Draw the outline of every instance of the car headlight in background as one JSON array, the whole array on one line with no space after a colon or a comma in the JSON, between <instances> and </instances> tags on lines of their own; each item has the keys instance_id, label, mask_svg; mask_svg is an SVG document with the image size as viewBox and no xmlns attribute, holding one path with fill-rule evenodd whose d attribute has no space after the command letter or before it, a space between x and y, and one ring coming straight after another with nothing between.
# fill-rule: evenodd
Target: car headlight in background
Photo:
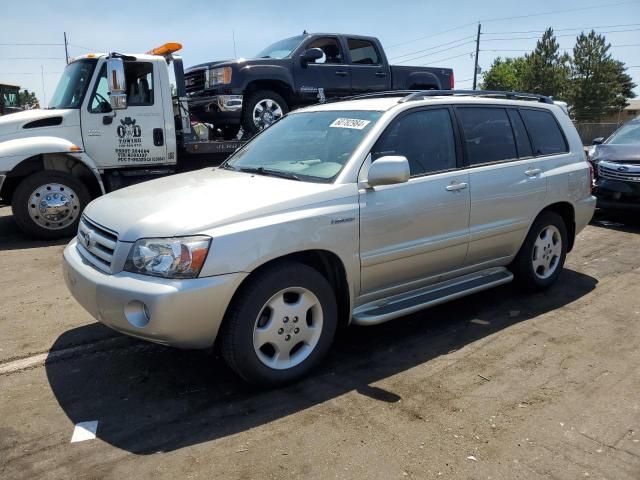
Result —
<instances>
[{"instance_id":1,"label":"car headlight in background","mask_svg":"<svg viewBox=\"0 0 640 480\"><path fill-rule=\"evenodd\" d=\"M124 270L130 272L167 278L193 278L197 277L204 263L210 246L211 238L206 236L192 236L186 237L140 239L135 242L129 253Z\"/></svg>"},{"instance_id":2,"label":"car headlight in background","mask_svg":"<svg viewBox=\"0 0 640 480\"><path fill-rule=\"evenodd\" d=\"M213 86L231 83L232 73L231 67L224 67L220 68L212 68L208 69L205 73L205 88L213 87Z\"/></svg>"}]
</instances>

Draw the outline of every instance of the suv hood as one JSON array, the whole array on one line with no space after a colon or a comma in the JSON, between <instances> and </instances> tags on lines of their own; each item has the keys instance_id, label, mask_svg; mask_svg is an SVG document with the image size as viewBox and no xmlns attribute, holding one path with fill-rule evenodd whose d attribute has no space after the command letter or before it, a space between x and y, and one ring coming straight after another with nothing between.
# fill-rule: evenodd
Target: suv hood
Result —
<instances>
[{"instance_id":1,"label":"suv hood","mask_svg":"<svg viewBox=\"0 0 640 480\"><path fill-rule=\"evenodd\" d=\"M357 194L357 186L349 184L312 183L225 170L209 168L146 182L113 192L95 200L86 207L84 214L94 222L117 233L119 240L133 242L141 238L181 236L204 233L213 228L248 219L268 215Z\"/></svg>"},{"instance_id":2,"label":"suv hood","mask_svg":"<svg viewBox=\"0 0 640 480\"><path fill-rule=\"evenodd\" d=\"M594 146L593 154L591 155L591 159L596 162L599 161L606 161L626 163L627 162L636 163L640 163L640 144L603 144Z\"/></svg>"},{"instance_id":3,"label":"suv hood","mask_svg":"<svg viewBox=\"0 0 640 480\"><path fill-rule=\"evenodd\" d=\"M42 130L54 127L67 126L79 126L79 116L76 109L55 109L49 110L35 109L33 110L27 110L3 116L0 116L0 141L6 140L5 136L13 135L26 136L21 134L34 135L40 135Z\"/></svg>"}]
</instances>

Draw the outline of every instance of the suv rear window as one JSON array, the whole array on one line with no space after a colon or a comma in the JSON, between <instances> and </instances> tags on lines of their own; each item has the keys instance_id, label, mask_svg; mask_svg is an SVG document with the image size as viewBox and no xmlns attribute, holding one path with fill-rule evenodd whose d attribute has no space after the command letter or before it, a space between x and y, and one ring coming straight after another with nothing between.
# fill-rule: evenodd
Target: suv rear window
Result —
<instances>
[{"instance_id":1,"label":"suv rear window","mask_svg":"<svg viewBox=\"0 0 640 480\"><path fill-rule=\"evenodd\" d=\"M519 109L533 144L534 155L550 155L568 152L568 147L559 126L552 113L544 110L524 109Z\"/></svg>"},{"instance_id":2,"label":"suv rear window","mask_svg":"<svg viewBox=\"0 0 640 480\"><path fill-rule=\"evenodd\" d=\"M488 107L458 107L456 113L462 126L467 154L470 165L475 165L518 158L517 152L511 125L505 109Z\"/></svg>"}]
</instances>

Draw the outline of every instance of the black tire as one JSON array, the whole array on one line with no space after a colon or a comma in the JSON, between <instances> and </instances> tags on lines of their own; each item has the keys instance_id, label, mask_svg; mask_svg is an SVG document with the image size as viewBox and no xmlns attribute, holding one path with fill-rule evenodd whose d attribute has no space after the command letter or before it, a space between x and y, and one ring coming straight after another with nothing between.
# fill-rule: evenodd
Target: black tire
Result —
<instances>
[{"instance_id":1,"label":"black tire","mask_svg":"<svg viewBox=\"0 0 640 480\"><path fill-rule=\"evenodd\" d=\"M546 289L555 283L562 270L566 257L568 242L568 237L566 225L562 217L556 213L548 211L540 214L536 219L531 227L527 236L519 252L513 262L510 268L514 274L515 279L520 286L529 291L537 291ZM555 269L551 275L546 278L542 278L535 272L533 261L535 242L545 229L551 225L559 231L561 239L561 251Z\"/></svg>"},{"instance_id":2,"label":"black tire","mask_svg":"<svg viewBox=\"0 0 640 480\"><path fill-rule=\"evenodd\" d=\"M228 309L220 333L220 343L222 354L229 366L250 384L265 387L274 387L298 380L319 364L329 349L333 341L337 324L337 307L334 291L324 276L314 269L306 265L292 262L278 264L255 274L235 297ZM302 362L290 368L282 369L271 368L261 361L254 346L254 328L259 321L259 316L270 299L283 290L296 287L300 287L308 290L316 296L322 309L322 325L319 338L314 348Z\"/></svg>"},{"instance_id":3,"label":"black tire","mask_svg":"<svg viewBox=\"0 0 640 480\"><path fill-rule=\"evenodd\" d=\"M243 102L242 119L241 123L244 131L253 135L262 129L254 123L253 114L254 109L258 103L266 99L271 99L280 106L283 115L289 112L289 107L283 97L274 91L266 90L262 90L251 93L245 97Z\"/></svg>"},{"instance_id":4,"label":"black tire","mask_svg":"<svg viewBox=\"0 0 640 480\"><path fill-rule=\"evenodd\" d=\"M53 171L40 171L25 178L17 187L12 197L12 210L17 224L25 233L33 237L43 239L53 239L70 237L76 234L80 217L83 210L90 201L90 195L88 189L80 180L65 172ZM34 191L48 184L58 184L66 188L66 192L73 191L75 205L61 224L63 228L48 228L35 222L29 214L30 205L30 198Z\"/></svg>"}]
</instances>

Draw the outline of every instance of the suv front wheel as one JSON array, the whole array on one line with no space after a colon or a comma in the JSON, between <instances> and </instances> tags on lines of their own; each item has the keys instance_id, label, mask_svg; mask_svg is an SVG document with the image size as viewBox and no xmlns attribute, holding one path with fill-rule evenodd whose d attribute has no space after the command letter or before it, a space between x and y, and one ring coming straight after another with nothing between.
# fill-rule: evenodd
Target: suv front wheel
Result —
<instances>
[{"instance_id":1,"label":"suv front wheel","mask_svg":"<svg viewBox=\"0 0 640 480\"><path fill-rule=\"evenodd\" d=\"M232 302L226 316L221 334L222 353L230 367L249 383L264 386L276 386L294 381L302 377L318 364L327 352L333 340L337 323L337 309L334 291L328 281L316 270L304 264L289 262L278 264L273 267L255 274Z\"/></svg>"},{"instance_id":2,"label":"suv front wheel","mask_svg":"<svg viewBox=\"0 0 640 480\"><path fill-rule=\"evenodd\" d=\"M557 213L548 211L540 214L533 224L522 246L511 267L517 281L524 287L530 290L541 290L550 287L557 279L564 265L568 242L567 230L564 220Z\"/></svg>"}]
</instances>

